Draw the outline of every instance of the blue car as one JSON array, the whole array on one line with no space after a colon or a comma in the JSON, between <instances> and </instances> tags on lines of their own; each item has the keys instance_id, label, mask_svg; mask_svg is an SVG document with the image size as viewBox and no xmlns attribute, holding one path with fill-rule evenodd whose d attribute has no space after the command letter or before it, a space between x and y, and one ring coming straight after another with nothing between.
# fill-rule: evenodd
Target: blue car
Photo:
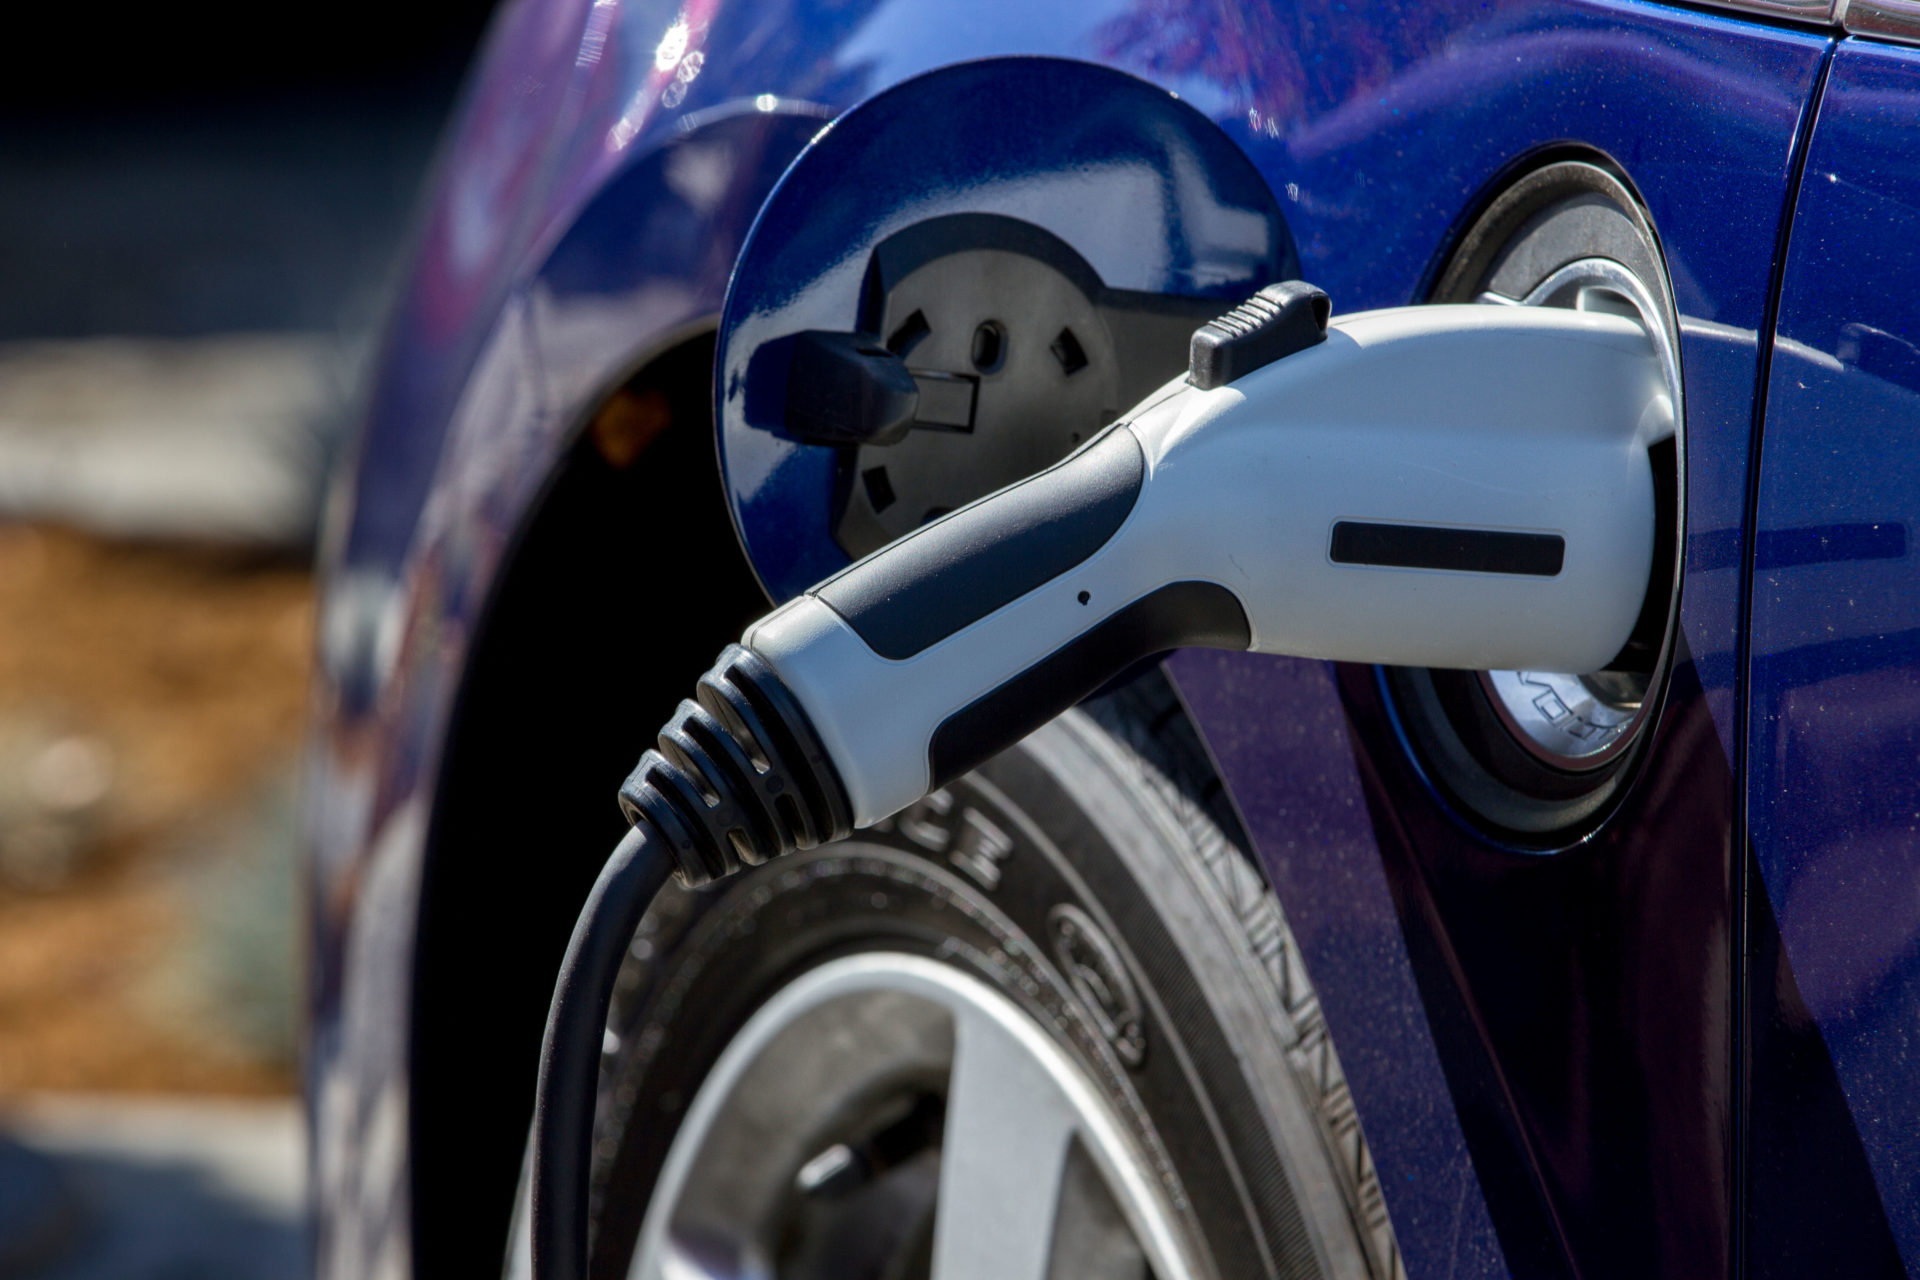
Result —
<instances>
[{"instance_id":1,"label":"blue car","mask_svg":"<svg viewBox=\"0 0 1920 1280\"><path fill-rule=\"evenodd\" d=\"M756 617L978 498L1097 448L1183 375L1205 387L1194 330L1279 282L1342 317L1447 303L1478 333L1582 325L1644 350L1664 424L1633 437L1652 520L1624 643L1593 633L1611 659L1498 667L1307 659L1427 653L1423 630L1256 654L1204 590L1165 596L1138 644L1026 735L956 745L904 808L876 806L849 837L784 808L811 848L657 894L620 952L580 1151L593 1276L1021 1280L1109 1277L1854 1277L1920 1275L1920 577L1920 5L1911 0L1450 0L1359 6L1333 0L512 0L498 14L446 144L329 521L309 799L311 939L308 1082L320 1275L348 1278L524 1275L542 1028L581 905L628 822L615 796L683 695ZM1593 395L1514 348L1484 345L1461 377L1495 412L1576 421ZM1596 490L1584 467L1517 446L1476 477L1490 503ZM1073 534L1063 525L977 586L1011 600ZM1106 499L1078 460L1048 500L1091 512ZM1390 526L1334 528L1377 567ZM910 682L859 714L880 727L921 694ZM1546 611L1577 645L1585 600ZM1511 537L1520 575L1545 544Z\"/></svg>"}]
</instances>

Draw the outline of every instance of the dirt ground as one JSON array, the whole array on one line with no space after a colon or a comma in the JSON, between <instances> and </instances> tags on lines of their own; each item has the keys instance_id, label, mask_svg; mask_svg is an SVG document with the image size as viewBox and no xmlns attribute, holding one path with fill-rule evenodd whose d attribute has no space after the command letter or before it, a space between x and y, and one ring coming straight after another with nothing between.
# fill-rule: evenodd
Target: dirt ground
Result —
<instances>
[{"instance_id":1,"label":"dirt ground","mask_svg":"<svg viewBox=\"0 0 1920 1280\"><path fill-rule=\"evenodd\" d=\"M209 550L118 545L57 528L0 527L0 1096L48 1090L277 1094L292 1088L291 1047L250 1038L207 982L180 978L203 933L234 912L279 912L286 927L270 929L266 970L291 974L297 939L290 892L260 900L202 891L216 878L293 845L291 802L262 810L259 796L276 787L290 794L305 701L312 622L312 580L306 568ZM270 1012L291 1026L292 979L257 997L288 1005ZM236 828L233 814L268 814Z\"/></svg>"}]
</instances>

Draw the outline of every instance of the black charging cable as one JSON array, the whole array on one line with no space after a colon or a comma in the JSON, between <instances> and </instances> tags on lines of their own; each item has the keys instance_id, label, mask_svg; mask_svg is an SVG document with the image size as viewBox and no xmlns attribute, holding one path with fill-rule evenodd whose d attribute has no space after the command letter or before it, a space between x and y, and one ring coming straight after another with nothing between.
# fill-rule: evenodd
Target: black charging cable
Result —
<instances>
[{"instance_id":1,"label":"black charging cable","mask_svg":"<svg viewBox=\"0 0 1920 1280\"><path fill-rule=\"evenodd\" d=\"M534 1121L530 1232L534 1280L584 1280L588 1272L592 1134L606 1021L622 960L649 904L672 875L695 888L793 850L810 848L840 838L851 830L850 810L843 786L805 715L770 666L736 644L700 679L694 700L683 701L621 790L620 802L633 827L608 858L577 921L558 977L542 1048Z\"/></svg>"}]
</instances>

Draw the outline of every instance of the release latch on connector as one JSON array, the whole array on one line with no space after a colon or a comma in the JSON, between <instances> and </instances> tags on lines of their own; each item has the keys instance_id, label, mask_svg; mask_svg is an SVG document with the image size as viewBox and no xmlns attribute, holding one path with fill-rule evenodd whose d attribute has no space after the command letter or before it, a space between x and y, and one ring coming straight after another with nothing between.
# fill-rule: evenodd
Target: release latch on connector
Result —
<instances>
[{"instance_id":1,"label":"release latch on connector","mask_svg":"<svg viewBox=\"0 0 1920 1280\"><path fill-rule=\"evenodd\" d=\"M1245 302L1199 327L1191 338L1188 381L1203 391L1221 387L1281 358L1324 342L1330 315L1330 300L1325 291L1297 279L1266 286Z\"/></svg>"}]
</instances>

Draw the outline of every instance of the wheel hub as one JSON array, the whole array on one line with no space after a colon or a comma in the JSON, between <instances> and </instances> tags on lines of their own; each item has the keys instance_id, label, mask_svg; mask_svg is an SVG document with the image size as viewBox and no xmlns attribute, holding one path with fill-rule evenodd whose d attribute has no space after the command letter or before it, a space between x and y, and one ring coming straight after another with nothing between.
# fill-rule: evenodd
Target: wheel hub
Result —
<instances>
[{"instance_id":1,"label":"wheel hub","mask_svg":"<svg viewBox=\"0 0 1920 1280\"><path fill-rule=\"evenodd\" d=\"M1061 1277L1138 1273L1173 1280L1197 1275L1163 1189L1153 1186L1118 1117L1082 1070L1041 1026L1004 996L958 969L917 955L875 952L837 959L807 972L766 1001L729 1044L688 1108L655 1187L629 1274L637 1280L762 1276L929 1277L933 1280L1057 1280Z\"/></svg>"}]
</instances>

